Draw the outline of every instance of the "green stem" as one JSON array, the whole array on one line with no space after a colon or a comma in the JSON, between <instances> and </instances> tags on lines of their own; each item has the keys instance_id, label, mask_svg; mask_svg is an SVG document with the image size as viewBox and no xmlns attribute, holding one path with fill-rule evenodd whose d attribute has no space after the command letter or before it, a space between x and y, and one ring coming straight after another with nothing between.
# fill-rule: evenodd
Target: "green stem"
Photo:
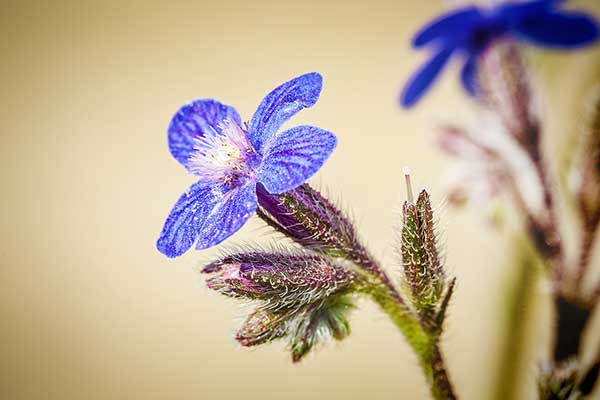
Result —
<instances>
[{"instance_id":1,"label":"green stem","mask_svg":"<svg viewBox=\"0 0 600 400\"><path fill-rule=\"evenodd\" d=\"M422 370L430 386L432 395L435 400L451 400L456 399L439 346L439 336L428 334L423 328L405 303L397 296L397 292L392 290L385 284L378 282L370 282L364 287L363 292L369 295L391 319L404 336L417 356Z\"/></svg>"}]
</instances>

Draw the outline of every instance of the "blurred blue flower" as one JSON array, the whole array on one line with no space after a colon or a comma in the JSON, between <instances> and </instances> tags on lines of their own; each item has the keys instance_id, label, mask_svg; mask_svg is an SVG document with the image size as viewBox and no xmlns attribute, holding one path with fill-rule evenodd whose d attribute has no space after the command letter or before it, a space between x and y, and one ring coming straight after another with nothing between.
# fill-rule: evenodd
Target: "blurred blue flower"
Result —
<instances>
[{"instance_id":1,"label":"blurred blue flower","mask_svg":"<svg viewBox=\"0 0 600 400\"><path fill-rule=\"evenodd\" d=\"M453 54L460 54L465 60L461 73L462 84L467 92L471 95L475 94L477 85L477 64L479 56L495 41L507 37L539 46L566 49L578 48L595 42L600 34L597 21L590 15L582 12L570 11L559 8L565 0L538 0L525 2L508 2L486 9L474 6L465 7L442 15L424 26L415 36L412 43L414 48L421 48L430 44L434 47L434 55L410 78L401 95L401 104L407 108L415 104L424 94L438 76Z\"/></svg>"},{"instance_id":2,"label":"blurred blue flower","mask_svg":"<svg viewBox=\"0 0 600 400\"><path fill-rule=\"evenodd\" d=\"M166 221L157 243L157 249L169 257L181 256L196 242L196 249L204 249L220 243L238 230L247 221L257 208L256 188L259 183L268 193L277 194L291 190L302 184L322 166L336 146L336 138L332 133L313 126L299 126L277 133L283 124L302 109L313 106L319 98L322 86L322 77L317 73L310 73L298 77L279 86L265 97L248 124L243 124L237 111L232 107L210 99L197 100L182 107L173 117L168 130L168 141L171 155L199 179L177 201Z\"/></svg>"}]
</instances>

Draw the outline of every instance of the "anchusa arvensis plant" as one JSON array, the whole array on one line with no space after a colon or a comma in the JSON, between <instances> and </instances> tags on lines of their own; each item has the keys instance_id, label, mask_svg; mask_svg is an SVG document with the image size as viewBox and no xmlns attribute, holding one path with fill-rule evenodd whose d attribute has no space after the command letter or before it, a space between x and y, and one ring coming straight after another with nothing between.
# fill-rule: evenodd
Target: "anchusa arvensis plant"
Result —
<instances>
[{"instance_id":1,"label":"anchusa arvensis plant","mask_svg":"<svg viewBox=\"0 0 600 400\"><path fill-rule=\"evenodd\" d=\"M405 168L407 198L402 207L396 251L399 265L391 278L363 243L354 222L334 203L307 182L332 154L338 141L332 132L313 126L298 126L281 131L281 126L301 110L315 105L323 88L320 74L310 72L280 85L265 97L248 123L243 122L235 109L212 99L197 100L181 108L174 116L168 129L169 151L197 180L177 201L165 223L157 243L158 250L170 258L182 255L194 245L201 250L220 244L238 230L254 215L289 241L266 249L257 245L226 253L202 268L208 287L223 295L254 305L234 337L243 347L255 346L278 340L285 341L295 363L329 340L342 340L350 334L350 314L360 296L373 300L397 327L415 353L434 399L457 399L461 389L454 387L442 351L444 325L456 282L448 273L439 240L438 219L429 191L423 189L414 198L409 173ZM483 204L506 193L523 219L522 228L533 250L520 258L519 265L531 269L543 264L555 304L554 345L551 359L540 359L536 392L539 399L583 399L591 393L599 375L600 353L591 364L582 362L581 338L600 299L600 283L591 291L584 285L600 220L600 90L596 94L586 135L571 165L569 199L580 216L579 253L576 262L568 258L561 235L564 220L557 205L559 193L542 145L544 125L538 110L542 97L531 81L532 72L521 49L526 45L557 49L574 49L593 44L599 37L598 24L592 15L565 7L565 0L504 2L488 7L469 6L449 12L427 24L413 37L414 48L433 47L433 57L409 80L401 96L402 106L411 107L425 94L452 56L463 57L462 84L481 111L481 129L476 132L459 124L447 124L440 129L438 142L442 150L460 161L447 193L450 205L460 205L471 199ZM500 393L512 394L508 380Z\"/></svg>"}]
</instances>

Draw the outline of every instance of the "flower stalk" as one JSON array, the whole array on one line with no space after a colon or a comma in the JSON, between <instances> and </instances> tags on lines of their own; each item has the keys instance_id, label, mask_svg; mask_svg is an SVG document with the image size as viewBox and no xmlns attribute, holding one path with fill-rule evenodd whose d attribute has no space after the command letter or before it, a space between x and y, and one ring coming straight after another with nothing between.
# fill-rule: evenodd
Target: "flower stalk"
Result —
<instances>
[{"instance_id":1,"label":"flower stalk","mask_svg":"<svg viewBox=\"0 0 600 400\"><path fill-rule=\"evenodd\" d=\"M416 355L422 370L430 386L432 394L436 400L456 398L444 363L439 344L445 314L454 286L454 280L443 293L445 277L439 261L433 228L433 218L429 196L425 191L421 192L416 204L412 204L412 189L410 185L410 177L407 172L408 189L411 206L405 205L405 209L412 208L415 218L421 218L405 229L408 235L409 229L418 230L417 238L427 260L418 258L419 265L414 265L415 268L425 268L427 277L422 280L424 287L418 293L427 312L416 307L410 307L392 283L388 276L360 242L355 228L348 218L324 196L307 184L281 195L274 196L258 189L259 207L257 213L260 218L279 232L311 251L330 257L345 259L357 266L357 272L361 278L356 292L369 296L384 311L404 336ZM415 271L411 276L414 284L419 272ZM415 297L416 304L421 304Z\"/></svg>"}]
</instances>

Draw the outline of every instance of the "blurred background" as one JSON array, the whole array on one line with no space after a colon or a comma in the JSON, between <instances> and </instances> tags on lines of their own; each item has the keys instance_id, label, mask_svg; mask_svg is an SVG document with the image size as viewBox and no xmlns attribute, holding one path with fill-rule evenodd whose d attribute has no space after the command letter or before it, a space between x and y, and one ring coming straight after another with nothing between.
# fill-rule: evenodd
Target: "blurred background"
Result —
<instances>
[{"instance_id":1,"label":"blurred background","mask_svg":"<svg viewBox=\"0 0 600 400\"><path fill-rule=\"evenodd\" d=\"M433 129L442 122L472 122L474 109L459 87L455 64L425 100L408 113L398 107L398 90L427 54L411 51L408 41L419 26L449 6L441 0L399 1L195 1L3 1L0 7L0 105L2 194L0 198L0 282L0 397L4 399L291 399L427 399L429 394L415 358L398 332L377 308L364 301L352 317L353 335L347 340L324 347L301 364L293 366L282 342L249 350L241 348L232 337L245 311L239 304L207 290L197 269L220 250L193 252L171 261L157 251L154 244L173 203L194 180L169 154L165 131L172 115L183 103L206 96L236 106L245 120L249 119L263 96L279 84L305 72L318 71L324 76L324 90L317 105L294 118L290 124L309 123L335 132L340 140L337 150L312 182L327 191L354 215L364 239L391 274L400 270L393 244L404 195L402 165L411 166L415 186L430 188L437 204L442 204L445 173L451 164L433 144ZM515 270L507 237L487 224L480 206L458 212L442 207L448 269L459 279L443 345L451 374L462 399L485 399L495 381L505 332L503 302ZM533 55L539 87L548 93L545 104L549 152L558 152L577 131L583 98L600 70L598 49L569 54L536 51ZM531 346L523 379L531 386L537 357L547 350L549 320L544 310L544 285L540 285L539 313L529 335ZM254 220L226 243L268 243L276 236ZM591 0L574 3L600 14L600 3Z\"/></svg>"}]
</instances>

